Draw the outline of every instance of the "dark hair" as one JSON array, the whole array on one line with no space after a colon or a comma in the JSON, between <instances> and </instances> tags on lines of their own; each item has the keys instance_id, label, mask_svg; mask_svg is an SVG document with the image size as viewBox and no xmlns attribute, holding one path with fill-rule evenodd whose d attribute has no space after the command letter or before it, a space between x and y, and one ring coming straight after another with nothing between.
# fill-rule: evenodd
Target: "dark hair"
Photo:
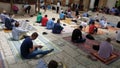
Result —
<instances>
[{"instance_id":1,"label":"dark hair","mask_svg":"<svg viewBox=\"0 0 120 68\"><path fill-rule=\"evenodd\" d=\"M80 25L79 28L82 29L84 27Z\"/></svg>"},{"instance_id":2,"label":"dark hair","mask_svg":"<svg viewBox=\"0 0 120 68\"><path fill-rule=\"evenodd\" d=\"M47 17L47 15L44 16Z\"/></svg>"},{"instance_id":3,"label":"dark hair","mask_svg":"<svg viewBox=\"0 0 120 68\"><path fill-rule=\"evenodd\" d=\"M48 65L48 68L57 68L58 67L58 63L54 60L51 60Z\"/></svg>"},{"instance_id":4,"label":"dark hair","mask_svg":"<svg viewBox=\"0 0 120 68\"><path fill-rule=\"evenodd\" d=\"M95 24L94 20L92 23L93 24Z\"/></svg>"},{"instance_id":5,"label":"dark hair","mask_svg":"<svg viewBox=\"0 0 120 68\"><path fill-rule=\"evenodd\" d=\"M52 20L55 20L55 18L52 18Z\"/></svg>"},{"instance_id":6,"label":"dark hair","mask_svg":"<svg viewBox=\"0 0 120 68\"><path fill-rule=\"evenodd\" d=\"M19 25L19 22L16 21L15 26L16 27L20 26Z\"/></svg>"},{"instance_id":7,"label":"dark hair","mask_svg":"<svg viewBox=\"0 0 120 68\"><path fill-rule=\"evenodd\" d=\"M106 40L107 42L111 42L111 38L108 37Z\"/></svg>"},{"instance_id":8,"label":"dark hair","mask_svg":"<svg viewBox=\"0 0 120 68\"><path fill-rule=\"evenodd\" d=\"M35 31L34 34L33 32L31 36L33 37L37 37L38 35L37 31L36 33Z\"/></svg>"}]
</instances>

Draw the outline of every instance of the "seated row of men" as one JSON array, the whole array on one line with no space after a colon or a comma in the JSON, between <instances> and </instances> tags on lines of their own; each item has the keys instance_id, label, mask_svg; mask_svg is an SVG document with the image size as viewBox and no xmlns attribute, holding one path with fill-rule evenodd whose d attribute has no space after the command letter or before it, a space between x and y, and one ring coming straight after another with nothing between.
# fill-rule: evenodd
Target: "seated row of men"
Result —
<instances>
[{"instance_id":1,"label":"seated row of men","mask_svg":"<svg viewBox=\"0 0 120 68\"><path fill-rule=\"evenodd\" d=\"M61 32L64 28L60 25L61 23L60 24L60 19L57 20L57 23L53 22L55 21L55 18L53 18L49 20L48 19L46 14L43 18L41 14L42 13L38 13L37 18L37 23L41 23L42 26L46 26L47 29L52 30L52 33L58 34L62 33Z\"/></svg>"}]
</instances>

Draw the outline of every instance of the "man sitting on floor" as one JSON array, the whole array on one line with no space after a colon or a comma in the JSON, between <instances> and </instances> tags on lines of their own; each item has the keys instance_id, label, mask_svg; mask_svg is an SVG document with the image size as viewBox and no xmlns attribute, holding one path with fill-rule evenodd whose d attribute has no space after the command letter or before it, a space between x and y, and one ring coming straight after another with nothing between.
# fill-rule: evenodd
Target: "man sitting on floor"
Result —
<instances>
[{"instance_id":1,"label":"man sitting on floor","mask_svg":"<svg viewBox=\"0 0 120 68\"><path fill-rule=\"evenodd\" d=\"M40 23L41 23L42 17L41 12L40 11L37 16L37 21L35 22Z\"/></svg>"},{"instance_id":2,"label":"man sitting on floor","mask_svg":"<svg viewBox=\"0 0 120 68\"><path fill-rule=\"evenodd\" d=\"M45 50L47 51L38 50L38 48L42 48L43 46L40 45L38 46L33 45L32 39L33 40L34 40L38 37L38 33L34 32L30 37L25 38L25 39L22 43L20 48L21 54L22 57L26 59L30 59L36 57L36 56L41 54L44 55L49 53L53 51L55 49Z\"/></svg>"},{"instance_id":3,"label":"man sitting on floor","mask_svg":"<svg viewBox=\"0 0 120 68\"><path fill-rule=\"evenodd\" d=\"M65 20L65 16L64 12L62 12L59 14L60 20Z\"/></svg>"},{"instance_id":4,"label":"man sitting on floor","mask_svg":"<svg viewBox=\"0 0 120 68\"><path fill-rule=\"evenodd\" d=\"M101 44L99 45L93 45L93 49L98 51L98 54L101 58L108 59L111 55L113 51L113 47L111 43L110 44L111 40L110 38L107 38L106 41L101 42Z\"/></svg>"},{"instance_id":5,"label":"man sitting on floor","mask_svg":"<svg viewBox=\"0 0 120 68\"><path fill-rule=\"evenodd\" d=\"M15 22L17 21L12 18L13 14L9 14L9 16L5 18L5 25L6 29L11 30L12 30L13 27Z\"/></svg>"},{"instance_id":6,"label":"man sitting on floor","mask_svg":"<svg viewBox=\"0 0 120 68\"><path fill-rule=\"evenodd\" d=\"M89 29L89 34L93 34L97 33L98 29L95 25L95 22L94 21L90 24Z\"/></svg>"},{"instance_id":7,"label":"man sitting on floor","mask_svg":"<svg viewBox=\"0 0 120 68\"><path fill-rule=\"evenodd\" d=\"M26 32L28 32L28 30L25 30L20 27L19 26L19 22L17 22L16 21L15 26L14 28L13 26L12 33L13 40L19 40L25 37L23 36L26 36Z\"/></svg>"},{"instance_id":8,"label":"man sitting on floor","mask_svg":"<svg viewBox=\"0 0 120 68\"><path fill-rule=\"evenodd\" d=\"M41 26L46 26L48 19L46 14L42 19L41 24L43 25Z\"/></svg>"},{"instance_id":9,"label":"man sitting on floor","mask_svg":"<svg viewBox=\"0 0 120 68\"><path fill-rule=\"evenodd\" d=\"M82 34L81 29L82 31L83 26L79 26L79 28L73 30L71 39L73 43L74 42L77 43L82 43L86 41L86 39L82 38Z\"/></svg>"},{"instance_id":10,"label":"man sitting on floor","mask_svg":"<svg viewBox=\"0 0 120 68\"><path fill-rule=\"evenodd\" d=\"M53 29L52 28L52 33L56 34L60 34L63 29L64 29L60 24L60 18L59 20L58 18L57 23L55 23Z\"/></svg>"},{"instance_id":11,"label":"man sitting on floor","mask_svg":"<svg viewBox=\"0 0 120 68\"><path fill-rule=\"evenodd\" d=\"M51 29L55 26L54 25L55 18L51 18L53 19L48 20L47 25L46 24L47 29Z\"/></svg>"}]
</instances>

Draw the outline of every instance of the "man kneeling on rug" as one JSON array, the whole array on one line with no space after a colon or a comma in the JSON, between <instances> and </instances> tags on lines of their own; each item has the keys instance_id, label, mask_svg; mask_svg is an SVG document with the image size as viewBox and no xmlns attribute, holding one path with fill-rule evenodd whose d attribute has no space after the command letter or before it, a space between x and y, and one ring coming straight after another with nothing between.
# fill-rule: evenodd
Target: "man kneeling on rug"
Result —
<instances>
[{"instance_id":1,"label":"man kneeling on rug","mask_svg":"<svg viewBox=\"0 0 120 68\"><path fill-rule=\"evenodd\" d=\"M36 45L38 46L34 46L32 40L34 40L38 37L38 33L34 32L30 37L25 38L25 39L22 43L20 48L21 54L22 57L26 59L30 59L36 57L36 56L42 54L40 55L45 55L53 51L55 49L46 50L44 51L40 50L43 46L39 45L40 46ZM38 49L39 47L40 49Z\"/></svg>"},{"instance_id":2,"label":"man kneeling on rug","mask_svg":"<svg viewBox=\"0 0 120 68\"><path fill-rule=\"evenodd\" d=\"M112 39L108 38L104 41L100 43L102 44L98 45L93 45L93 49L98 51L98 55L102 58L107 59L111 56L113 51L113 47L111 43L110 44L111 40Z\"/></svg>"},{"instance_id":3,"label":"man kneeling on rug","mask_svg":"<svg viewBox=\"0 0 120 68\"><path fill-rule=\"evenodd\" d=\"M73 42L78 43L82 43L86 41L86 39L82 38L82 34L81 29L82 31L83 26L79 26L78 28L73 30L71 39L72 41Z\"/></svg>"}]
</instances>

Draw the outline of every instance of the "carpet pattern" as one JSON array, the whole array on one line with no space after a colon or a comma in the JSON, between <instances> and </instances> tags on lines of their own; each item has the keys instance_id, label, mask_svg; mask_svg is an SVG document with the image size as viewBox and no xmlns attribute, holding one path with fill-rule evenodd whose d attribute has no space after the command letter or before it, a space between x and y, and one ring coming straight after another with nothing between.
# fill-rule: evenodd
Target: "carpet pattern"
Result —
<instances>
[{"instance_id":1,"label":"carpet pattern","mask_svg":"<svg viewBox=\"0 0 120 68\"><path fill-rule=\"evenodd\" d=\"M86 39L86 42L84 43L73 43L71 40L71 36L67 37L62 38L67 41L73 45L76 46L81 50L87 53L87 54L91 54L92 56L97 57L91 53L95 53L98 52L92 49L92 45L97 45L101 43L95 40L92 40ZM114 59L119 58L120 58L120 51L116 49L115 48L113 53L117 54L117 56L114 56L114 58L108 61L102 61L103 63L108 64L112 63ZM101 60L97 58L97 59L101 61ZM85 38L85 37L84 36L84 38Z\"/></svg>"},{"instance_id":2,"label":"carpet pattern","mask_svg":"<svg viewBox=\"0 0 120 68\"><path fill-rule=\"evenodd\" d=\"M0 68L6 68L4 66L4 62L0 51Z\"/></svg>"}]
</instances>

